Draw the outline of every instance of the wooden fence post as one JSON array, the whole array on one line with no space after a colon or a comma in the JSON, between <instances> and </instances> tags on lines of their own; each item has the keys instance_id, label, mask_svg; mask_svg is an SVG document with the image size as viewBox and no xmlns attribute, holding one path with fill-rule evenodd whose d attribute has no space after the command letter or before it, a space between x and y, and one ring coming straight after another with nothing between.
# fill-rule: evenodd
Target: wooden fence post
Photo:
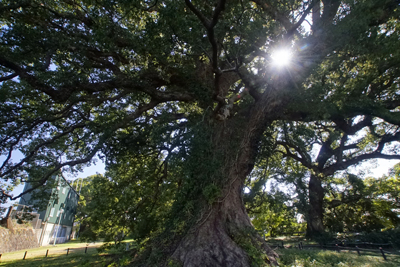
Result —
<instances>
[{"instance_id":1,"label":"wooden fence post","mask_svg":"<svg viewBox=\"0 0 400 267\"><path fill-rule=\"evenodd\" d=\"M358 246L356 246L356 249L359 256L361 255L360 251Z\"/></svg>"},{"instance_id":2,"label":"wooden fence post","mask_svg":"<svg viewBox=\"0 0 400 267\"><path fill-rule=\"evenodd\" d=\"M26 251L24 255L23 260L25 260L26 259L27 251Z\"/></svg>"},{"instance_id":3,"label":"wooden fence post","mask_svg":"<svg viewBox=\"0 0 400 267\"><path fill-rule=\"evenodd\" d=\"M67 248L67 256L68 256L70 248Z\"/></svg>"},{"instance_id":4,"label":"wooden fence post","mask_svg":"<svg viewBox=\"0 0 400 267\"><path fill-rule=\"evenodd\" d=\"M87 251L88 247L86 245L85 252L86 255Z\"/></svg>"},{"instance_id":5,"label":"wooden fence post","mask_svg":"<svg viewBox=\"0 0 400 267\"><path fill-rule=\"evenodd\" d=\"M46 257L45 255L46 259L48 257L49 249L47 249L46 253Z\"/></svg>"},{"instance_id":6,"label":"wooden fence post","mask_svg":"<svg viewBox=\"0 0 400 267\"><path fill-rule=\"evenodd\" d=\"M387 259L382 248L383 247L379 247L379 249L385 261L386 259L387 261Z\"/></svg>"}]
</instances>

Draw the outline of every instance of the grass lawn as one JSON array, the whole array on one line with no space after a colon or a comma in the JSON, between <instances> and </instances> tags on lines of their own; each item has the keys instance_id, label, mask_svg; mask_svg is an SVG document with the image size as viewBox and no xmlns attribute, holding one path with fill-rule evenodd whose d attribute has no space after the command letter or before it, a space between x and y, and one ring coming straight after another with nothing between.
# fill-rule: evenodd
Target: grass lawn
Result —
<instances>
[{"instance_id":1,"label":"grass lawn","mask_svg":"<svg viewBox=\"0 0 400 267\"><path fill-rule=\"evenodd\" d=\"M0 264L0 266L30 267L39 267L55 266L66 267L85 266L89 267L90 266L107 266L111 263L110 258L96 254L83 254L77 255L79 254L67 255L69 256L61 255L57 255L46 258L29 258L25 260L3 261Z\"/></svg>"},{"instance_id":2,"label":"grass lawn","mask_svg":"<svg viewBox=\"0 0 400 267\"><path fill-rule=\"evenodd\" d=\"M382 266L385 267L400 266L400 256L386 253L387 261L384 260L378 249L374 252L361 251L361 256L358 256L356 251L341 250L341 252L337 252L332 250L325 250L314 248L306 248L299 251L298 246L301 241L304 246L311 245L317 245L316 241L309 240L302 236L293 236L289 237L281 237L267 238L267 243L270 244L272 248L276 248L278 245L282 247L282 241L286 249L281 248L276 250L280 257L279 261L281 266L299 267L318 266L359 267L357 266L374 267ZM398 249L392 249L394 248L385 250L399 254Z\"/></svg>"},{"instance_id":3,"label":"grass lawn","mask_svg":"<svg viewBox=\"0 0 400 267\"><path fill-rule=\"evenodd\" d=\"M378 254L374 255L364 255L358 256L356 252L351 252L343 251L339 253L334 251L327 251L315 249L306 250L292 249L279 249L277 251L280 256L279 262L281 263L280 266L301 267L317 267L321 266L356 267L362 266L365 267L396 267L400 266L400 256L387 255L387 261L384 260L382 256Z\"/></svg>"},{"instance_id":4,"label":"grass lawn","mask_svg":"<svg viewBox=\"0 0 400 267\"><path fill-rule=\"evenodd\" d=\"M57 244L54 246L50 245L32 249L28 249L17 251L7 253L3 253L1 260L2 263L6 261L22 259L24 257L25 251L28 251L26 259L40 257L45 257L47 249L49 251L48 256L53 256L62 254L66 254L68 248L70 248L70 254L79 252L84 254L86 245L88 245L87 253L92 253L97 252L96 248L100 247L103 243L102 242L90 243L91 244L85 243L81 243L83 242L73 240L66 243L61 244Z\"/></svg>"},{"instance_id":5,"label":"grass lawn","mask_svg":"<svg viewBox=\"0 0 400 267\"><path fill-rule=\"evenodd\" d=\"M50 266L65 267L83 266L88 267L97 266L101 267L112 266L126 266L130 261L132 257L128 255L122 255L121 252L111 250L106 253L98 253L96 248L100 247L103 243L93 243L89 244L87 254L83 253L87 244L76 241L72 241L67 243L58 245L54 247L50 246L27 250L28 251L26 259L22 259L26 250L9 253L4 253L1 259L0 266L36 267L40 266L45 267ZM358 256L355 251L350 252L346 251L339 252L317 249L307 249L301 250L294 248L288 248L286 249L280 249L276 250L280 256L279 260L280 266L295 267L309 267L313 266L318 267L322 266L353 267L363 266L368 267L394 267L400 266L400 256L391 255L387 255L387 261L384 260L381 255L376 253L372 254L363 253L364 255ZM46 250L49 249L49 257L45 258ZM67 248L70 248L70 255L66 255ZM300 240L284 240L288 242L301 241ZM273 240L278 243L281 240ZM130 242L133 240L128 240L124 242Z\"/></svg>"},{"instance_id":6,"label":"grass lawn","mask_svg":"<svg viewBox=\"0 0 400 267\"><path fill-rule=\"evenodd\" d=\"M107 266L114 261L120 261L117 251L110 251L106 253L98 253L97 248L104 244L102 242L90 243L90 244L77 241L72 241L62 244L58 244L55 246L46 246L38 248L18 251L7 253L3 253L0 262L0 266L19 266L23 267L38 266L57 266L61 267L68 266ZM23 258L26 250L27 254L25 261ZM45 257L47 250L49 250L48 257ZM85 249L88 244L87 252L85 255ZM66 255L69 247L69 255ZM133 241L131 240L126 240L125 242Z\"/></svg>"}]
</instances>

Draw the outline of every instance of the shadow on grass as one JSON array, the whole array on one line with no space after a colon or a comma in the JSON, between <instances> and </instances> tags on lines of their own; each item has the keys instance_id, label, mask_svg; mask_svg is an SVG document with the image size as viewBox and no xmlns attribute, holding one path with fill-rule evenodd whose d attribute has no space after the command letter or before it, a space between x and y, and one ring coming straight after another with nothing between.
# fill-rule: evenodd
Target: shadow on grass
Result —
<instances>
[{"instance_id":1,"label":"shadow on grass","mask_svg":"<svg viewBox=\"0 0 400 267\"><path fill-rule=\"evenodd\" d=\"M316 241L305 238L307 237L301 236L280 236L276 237L268 237L265 239L267 243L273 247L277 246L281 246L282 244L286 247L297 247L300 242L304 245L315 245L319 244Z\"/></svg>"}]
</instances>

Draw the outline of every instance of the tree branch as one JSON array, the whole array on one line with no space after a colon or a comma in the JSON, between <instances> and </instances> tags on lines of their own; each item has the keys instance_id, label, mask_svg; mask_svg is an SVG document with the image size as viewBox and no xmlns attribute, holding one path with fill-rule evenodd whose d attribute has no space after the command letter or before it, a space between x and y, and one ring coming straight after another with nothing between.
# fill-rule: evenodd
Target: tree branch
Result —
<instances>
[{"instance_id":1,"label":"tree branch","mask_svg":"<svg viewBox=\"0 0 400 267\"><path fill-rule=\"evenodd\" d=\"M213 99L217 101L220 104L216 107L218 109L225 105L224 96L222 92L220 92L220 85L221 71L219 70L218 57L218 46L217 41L215 35L214 28L218 21L220 14L224 10L225 6L225 0L219 0L214 12L211 22L192 4L190 0L185 0L186 4L193 13L197 16L204 26L206 28L207 32L208 39L211 45L212 51L211 61L214 74L215 72L214 86L214 90Z\"/></svg>"},{"instance_id":2,"label":"tree branch","mask_svg":"<svg viewBox=\"0 0 400 267\"><path fill-rule=\"evenodd\" d=\"M288 18L287 18L283 15L279 13L277 9L266 3L262 2L262 0L253 0L251 1L255 3L259 6L273 19L274 19L281 23L286 30L287 30L291 29L292 25L292 24Z\"/></svg>"},{"instance_id":3,"label":"tree branch","mask_svg":"<svg viewBox=\"0 0 400 267\"><path fill-rule=\"evenodd\" d=\"M301 17L297 23L293 24L293 26L289 29L287 30L287 34L286 38L293 35L295 31L299 28L311 11L316 4L319 3L320 0L313 0L307 8L303 13Z\"/></svg>"},{"instance_id":4,"label":"tree branch","mask_svg":"<svg viewBox=\"0 0 400 267\"><path fill-rule=\"evenodd\" d=\"M4 77L0 77L0 82L7 81L5 80L10 80L18 76L18 74L16 73L12 74L9 75Z\"/></svg>"},{"instance_id":5,"label":"tree branch","mask_svg":"<svg viewBox=\"0 0 400 267\"><path fill-rule=\"evenodd\" d=\"M399 132L394 135L385 135L378 144L377 148L372 152L370 153L366 153L355 157L351 159L333 164L326 168L324 168L323 173L328 176L333 175L336 171L340 170L344 170L350 166L354 165L362 161L375 158L390 159L400 159L400 155L394 154L393 155L383 154L382 151L386 143L387 143L400 140L400 132Z\"/></svg>"},{"instance_id":6,"label":"tree branch","mask_svg":"<svg viewBox=\"0 0 400 267\"><path fill-rule=\"evenodd\" d=\"M210 25L210 21L192 4L190 0L185 0L186 5L187 5L192 12L197 16L206 29L209 29L211 24Z\"/></svg>"}]
</instances>

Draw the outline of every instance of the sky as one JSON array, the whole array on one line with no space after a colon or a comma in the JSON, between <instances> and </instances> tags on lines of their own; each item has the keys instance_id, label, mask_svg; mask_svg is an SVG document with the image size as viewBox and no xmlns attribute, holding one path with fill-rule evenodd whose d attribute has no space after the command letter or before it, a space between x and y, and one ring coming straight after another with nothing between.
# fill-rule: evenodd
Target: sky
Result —
<instances>
[{"instance_id":1,"label":"sky","mask_svg":"<svg viewBox=\"0 0 400 267\"><path fill-rule=\"evenodd\" d=\"M370 160L365 162L361 164L355 169L357 170L366 172L366 177L373 177L378 178L384 175L387 175L390 168L392 168L395 164L400 163L400 161L398 160L392 160L378 159L376 160Z\"/></svg>"}]
</instances>

